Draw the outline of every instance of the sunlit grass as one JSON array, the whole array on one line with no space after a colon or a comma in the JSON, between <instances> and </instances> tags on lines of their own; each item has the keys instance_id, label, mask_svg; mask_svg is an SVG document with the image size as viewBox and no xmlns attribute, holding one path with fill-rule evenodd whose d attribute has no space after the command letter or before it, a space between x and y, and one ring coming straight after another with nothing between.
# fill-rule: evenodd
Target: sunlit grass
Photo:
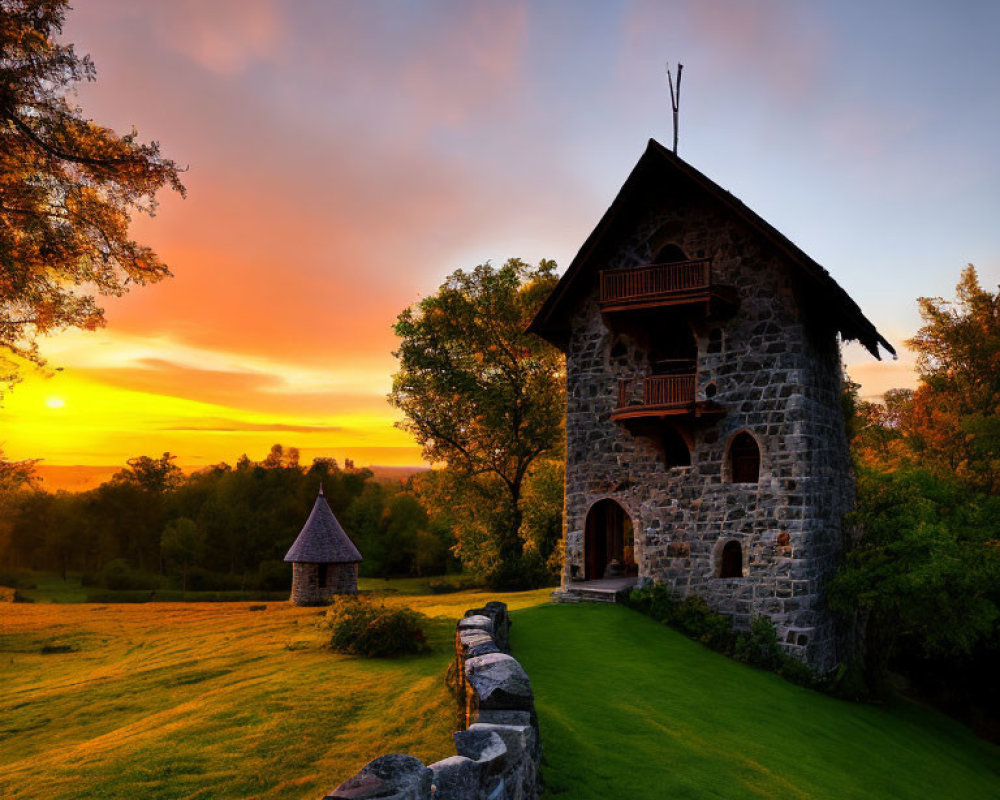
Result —
<instances>
[{"instance_id":1,"label":"sunlit grass","mask_svg":"<svg viewBox=\"0 0 1000 800\"><path fill-rule=\"evenodd\" d=\"M663 798L747 798L941 800L1000 797L1000 751L945 716L908 704L882 708L845 702L795 686L772 674L738 664L641 615L619 606L585 604L530 608L514 615L511 646L532 680L547 763L544 774L550 795L580 800L615 797L656 800Z\"/></svg>"},{"instance_id":2,"label":"sunlit grass","mask_svg":"<svg viewBox=\"0 0 1000 800\"><path fill-rule=\"evenodd\" d=\"M35 798L163 798L289 798L311 800L351 775L374 756L390 751L412 753L427 763L455 753L451 738L455 707L442 679L452 655L454 622L465 610L493 597L474 591L423 597L386 592L386 604L404 604L435 617L428 632L431 654L377 662L329 653L315 624L320 610L269 602L265 611L249 611L250 603L46 604L3 604L0 634L0 796L7 800ZM545 601L549 592L544 590L506 596L513 609Z\"/></svg>"}]
</instances>

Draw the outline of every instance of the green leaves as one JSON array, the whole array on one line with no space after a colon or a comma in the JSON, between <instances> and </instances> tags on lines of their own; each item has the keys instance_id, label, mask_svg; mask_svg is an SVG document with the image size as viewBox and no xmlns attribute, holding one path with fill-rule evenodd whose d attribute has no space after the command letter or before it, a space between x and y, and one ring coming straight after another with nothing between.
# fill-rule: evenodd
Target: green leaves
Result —
<instances>
[{"instance_id":1,"label":"green leaves","mask_svg":"<svg viewBox=\"0 0 1000 800\"><path fill-rule=\"evenodd\" d=\"M415 436L429 462L446 465L457 477L453 483L466 498L485 499L490 511L485 529L477 525L456 527L458 548L466 562L517 560L522 555L520 499L529 470L540 457L554 450L563 442L563 361L556 349L524 330L556 280L554 262L543 260L535 268L516 258L498 268L485 263L468 272L456 270L434 294L400 313L393 330L401 341L395 354L400 363L389 399L407 418L398 425Z\"/></svg>"},{"instance_id":2,"label":"green leaves","mask_svg":"<svg viewBox=\"0 0 1000 800\"><path fill-rule=\"evenodd\" d=\"M844 565L827 589L831 608L846 614L860 613L870 627L869 645L874 640L888 650L880 656L887 661L901 641L911 641L928 656L964 654L993 634L1000 611L1000 550L995 543L1000 533L994 500L973 493L955 481L942 480L925 471L901 471L891 474L863 471L860 475L858 505L851 521L864 532L847 554Z\"/></svg>"}]
</instances>

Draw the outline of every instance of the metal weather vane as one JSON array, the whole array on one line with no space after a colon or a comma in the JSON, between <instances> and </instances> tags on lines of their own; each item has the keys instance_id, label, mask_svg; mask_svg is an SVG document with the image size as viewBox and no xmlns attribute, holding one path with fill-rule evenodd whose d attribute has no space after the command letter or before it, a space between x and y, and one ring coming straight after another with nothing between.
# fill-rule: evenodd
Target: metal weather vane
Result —
<instances>
[{"instance_id":1,"label":"metal weather vane","mask_svg":"<svg viewBox=\"0 0 1000 800\"><path fill-rule=\"evenodd\" d=\"M679 110L681 83L683 64L678 63L677 72L676 91L672 75L668 62L667 67L667 74L671 100L673 124L673 153L677 155L678 144Z\"/></svg>"}]
</instances>

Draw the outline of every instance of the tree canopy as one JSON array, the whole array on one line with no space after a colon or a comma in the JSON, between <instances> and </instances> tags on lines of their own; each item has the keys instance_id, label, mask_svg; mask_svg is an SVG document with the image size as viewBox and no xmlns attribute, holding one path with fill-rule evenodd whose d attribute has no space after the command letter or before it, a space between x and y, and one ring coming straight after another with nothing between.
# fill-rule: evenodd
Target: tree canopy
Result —
<instances>
[{"instance_id":1,"label":"tree canopy","mask_svg":"<svg viewBox=\"0 0 1000 800\"><path fill-rule=\"evenodd\" d=\"M129 238L129 224L132 212L154 213L157 192L165 186L184 194L177 164L161 155L157 142L141 143L135 129L122 136L89 120L69 98L76 84L97 78L90 57L77 55L72 44L57 41L68 8L67 0L0 0L0 225L0 379L14 381L20 359L40 363L36 336L68 327L93 328L103 324L103 314L95 295L121 295L133 284L144 284L170 275L166 264L149 248Z\"/></svg>"},{"instance_id":2,"label":"tree canopy","mask_svg":"<svg viewBox=\"0 0 1000 800\"><path fill-rule=\"evenodd\" d=\"M857 413L849 426L859 475L857 507L852 516L845 560L828 589L830 605L865 633L862 648L869 687L885 691L889 672L899 672L928 697L985 731L1000 736L1000 695L994 679L1000 660L997 636L1000 624L1000 306L1000 295L983 289L971 264L962 272L954 299L919 298L923 326L907 344L917 353L918 388L890 390L879 404L857 400L857 385L847 384L845 409Z\"/></svg>"},{"instance_id":3,"label":"tree canopy","mask_svg":"<svg viewBox=\"0 0 1000 800\"><path fill-rule=\"evenodd\" d=\"M894 469L903 465L931 470L940 477L956 478L974 489L995 493L1000 492L1000 290L996 294L981 288L975 268L970 264L961 274L954 300L921 297L918 301L924 324L908 344L917 354L918 388L891 390L884 395L881 403L857 402L853 448L857 457L865 465Z\"/></svg>"},{"instance_id":4,"label":"tree canopy","mask_svg":"<svg viewBox=\"0 0 1000 800\"><path fill-rule=\"evenodd\" d=\"M487 539L495 564L516 561L523 551L521 498L529 471L538 459L558 446L563 439L563 365L560 353L524 329L556 280L554 261L542 260L535 268L516 258L498 267L483 263L470 271L455 271L437 291L401 313L393 329L401 341L397 352L399 371L395 374L390 401L407 415L401 424L422 446L425 459L446 465L482 503L496 507Z\"/></svg>"},{"instance_id":5,"label":"tree canopy","mask_svg":"<svg viewBox=\"0 0 1000 800\"><path fill-rule=\"evenodd\" d=\"M976 488L1000 493L1000 291L992 293L981 287L974 267L970 264L963 272L956 288L956 300L948 301L938 298L919 298L920 312L925 324L908 343L918 354L920 385L914 393L905 428L910 445L923 461L944 472L953 472Z\"/></svg>"}]
</instances>

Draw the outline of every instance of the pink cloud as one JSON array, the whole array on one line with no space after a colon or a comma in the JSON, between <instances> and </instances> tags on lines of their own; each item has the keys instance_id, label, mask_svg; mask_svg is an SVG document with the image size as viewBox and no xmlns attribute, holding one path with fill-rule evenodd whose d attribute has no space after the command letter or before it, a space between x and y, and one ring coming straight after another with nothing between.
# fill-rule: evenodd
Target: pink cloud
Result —
<instances>
[{"instance_id":1,"label":"pink cloud","mask_svg":"<svg viewBox=\"0 0 1000 800\"><path fill-rule=\"evenodd\" d=\"M157 4L143 7L144 13L151 13L161 40L174 49L210 71L226 75L231 75L241 72L254 62L274 60L286 40L286 28L279 6L272 0L214 0L208 3L198 0L174 0L166 4Z\"/></svg>"}]
</instances>

